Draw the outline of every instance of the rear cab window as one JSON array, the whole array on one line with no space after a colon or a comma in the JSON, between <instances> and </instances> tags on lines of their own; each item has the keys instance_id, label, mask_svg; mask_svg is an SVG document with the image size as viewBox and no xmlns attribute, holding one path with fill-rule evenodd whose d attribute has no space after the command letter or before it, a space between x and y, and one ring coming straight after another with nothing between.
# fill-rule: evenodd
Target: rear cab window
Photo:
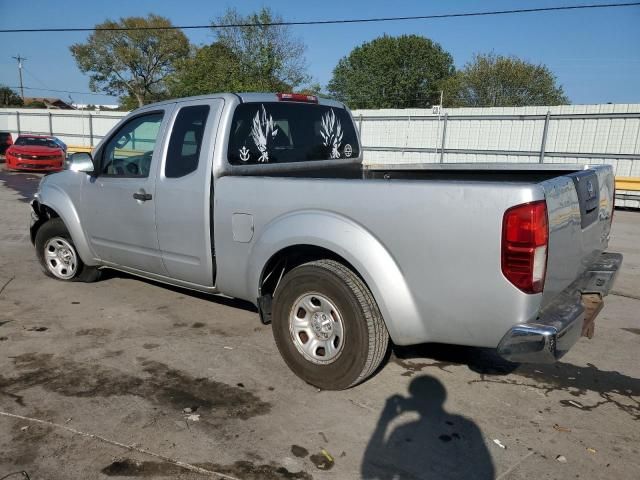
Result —
<instances>
[{"instance_id":1,"label":"rear cab window","mask_svg":"<svg viewBox=\"0 0 640 480\"><path fill-rule=\"evenodd\" d=\"M197 170L204 131L208 114L210 109L209 105L195 105L181 108L176 118L171 135L167 155L165 166L165 176L168 178L179 178L189 174Z\"/></svg>"},{"instance_id":2,"label":"rear cab window","mask_svg":"<svg viewBox=\"0 0 640 480\"><path fill-rule=\"evenodd\" d=\"M350 115L345 108L305 103L283 102L253 102L238 105L234 113L229 141L228 160L231 165L240 165L270 163L286 163L312 161L348 159L358 157L360 153L354 125Z\"/></svg>"}]
</instances>

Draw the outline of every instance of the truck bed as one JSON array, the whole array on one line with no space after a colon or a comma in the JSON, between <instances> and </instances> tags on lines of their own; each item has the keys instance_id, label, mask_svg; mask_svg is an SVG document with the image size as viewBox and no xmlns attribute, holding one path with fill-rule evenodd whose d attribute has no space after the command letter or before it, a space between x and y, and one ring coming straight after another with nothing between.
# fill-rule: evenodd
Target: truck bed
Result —
<instances>
[{"instance_id":1,"label":"truck bed","mask_svg":"<svg viewBox=\"0 0 640 480\"><path fill-rule=\"evenodd\" d=\"M276 248L296 244L318 245L340 255L359 271L365 266L357 256L369 242L377 246L368 248L378 266L371 275L363 275L383 311L401 311L405 313L385 316L392 337L397 344L411 344L428 341L495 347L511 325L535 320L539 312L580 276L607 245L613 197L613 176L610 166L585 169L581 166L553 165L449 165L395 165L370 167L310 169L306 168L270 169L261 175L221 177L216 184L215 244L225 255L216 258L221 290L233 296L250 300L257 298L256 281L252 265L263 265L268 255L252 244ZM501 245L503 214L512 206L543 199L547 201L549 229L548 264L545 288L542 294L525 294L508 282L501 272ZM577 194L574 176L583 172L597 179L599 202L595 216L589 212L590 223L583 226L583 201ZM251 219L251 240L246 243L238 242L242 232L234 232L233 217L239 222L238 213ZM250 272L248 277L237 276L238 269ZM405 297L393 292L403 288L408 292ZM382 287L380 279L389 280L390 284Z\"/></svg>"},{"instance_id":2,"label":"truck bed","mask_svg":"<svg viewBox=\"0 0 640 480\"><path fill-rule=\"evenodd\" d=\"M265 165L263 170L258 175L253 169L245 172L241 170L234 172L240 175L255 176L313 178L356 179L378 179L389 180L393 179L412 180L437 180L499 182L538 183L559 176L566 175L584 170L585 166L577 164L542 164L520 163L469 163L429 164L387 164L365 165L356 164L350 165L325 165L319 168L312 163L299 162L301 163Z\"/></svg>"},{"instance_id":3,"label":"truck bed","mask_svg":"<svg viewBox=\"0 0 640 480\"><path fill-rule=\"evenodd\" d=\"M524 170L529 171L567 172L585 169L585 166L580 164L552 163L515 163L505 162L501 163L493 162L478 163L474 162L472 163L400 163L363 165L362 169L369 170L385 170L408 171L434 171L451 170L474 171L480 170L495 171L520 171Z\"/></svg>"},{"instance_id":4,"label":"truck bed","mask_svg":"<svg viewBox=\"0 0 640 480\"><path fill-rule=\"evenodd\" d=\"M542 164L520 163L457 163L441 164L425 163L421 164L389 164L363 165L362 170L364 178L405 179L428 180L458 180L490 181L529 183L538 183L555 177L569 174L584 170L584 166L576 164Z\"/></svg>"}]
</instances>

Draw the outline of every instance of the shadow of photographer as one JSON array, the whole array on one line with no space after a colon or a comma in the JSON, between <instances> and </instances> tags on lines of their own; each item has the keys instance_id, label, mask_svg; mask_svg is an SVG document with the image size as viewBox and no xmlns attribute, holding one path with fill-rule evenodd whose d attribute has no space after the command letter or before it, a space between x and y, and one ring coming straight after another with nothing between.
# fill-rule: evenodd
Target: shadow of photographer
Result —
<instances>
[{"instance_id":1,"label":"shadow of photographer","mask_svg":"<svg viewBox=\"0 0 640 480\"><path fill-rule=\"evenodd\" d=\"M388 398L364 455L361 467L362 479L373 480L436 479L494 479L495 471L490 455L478 426L468 418L446 412L443 407L446 397L446 389L440 381L432 376L422 375L414 379L409 386L409 397L397 395ZM406 415L408 422L400 420Z\"/></svg>"}]
</instances>

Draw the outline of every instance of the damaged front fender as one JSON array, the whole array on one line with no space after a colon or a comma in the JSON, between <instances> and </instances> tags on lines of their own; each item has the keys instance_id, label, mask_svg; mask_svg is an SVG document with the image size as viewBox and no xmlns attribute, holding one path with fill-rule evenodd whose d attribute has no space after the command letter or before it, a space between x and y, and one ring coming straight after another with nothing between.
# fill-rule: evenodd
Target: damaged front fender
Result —
<instances>
[{"instance_id":1,"label":"damaged front fender","mask_svg":"<svg viewBox=\"0 0 640 480\"><path fill-rule=\"evenodd\" d=\"M35 244L35 238L40 227L50 219L58 217L63 221L75 246L80 257L85 265L94 266L100 263L93 254L80 224L79 216L74 204L65 191L57 185L52 185L51 182L42 182L39 191L31 203L30 236L31 242Z\"/></svg>"},{"instance_id":2,"label":"damaged front fender","mask_svg":"<svg viewBox=\"0 0 640 480\"><path fill-rule=\"evenodd\" d=\"M51 218L50 214L45 207L44 209L37 199L33 199L30 203L31 208L30 215L30 222L29 226L31 243L35 246L35 239L37 232L42 225Z\"/></svg>"}]
</instances>

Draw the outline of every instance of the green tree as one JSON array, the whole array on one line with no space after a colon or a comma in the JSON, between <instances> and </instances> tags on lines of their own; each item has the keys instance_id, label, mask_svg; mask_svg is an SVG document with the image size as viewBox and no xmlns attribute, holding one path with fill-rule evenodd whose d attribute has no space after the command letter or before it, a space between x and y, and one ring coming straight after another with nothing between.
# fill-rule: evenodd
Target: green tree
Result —
<instances>
[{"instance_id":1,"label":"green tree","mask_svg":"<svg viewBox=\"0 0 640 480\"><path fill-rule=\"evenodd\" d=\"M168 77L166 81L170 97L175 98L207 94L216 92L241 91L248 89L242 76L238 57L227 47L219 42L198 48L194 47L191 55L176 64L176 72Z\"/></svg>"},{"instance_id":2,"label":"green tree","mask_svg":"<svg viewBox=\"0 0 640 480\"><path fill-rule=\"evenodd\" d=\"M230 8L216 23L224 25L258 24L258 26L214 28L218 42L228 48L238 59L240 71L239 76L242 82L242 89L246 91L290 91L310 81L304 55L306 47L302 41L291 34L290 27L282 25L268 25L284 21L282 17L265 8L245 16L240 14L236 9Z\"/></svg>"},{"instance_id":3,"label":"green tree","mask_svg":"<svg viewBox=\"0 0 640 480\"><path fill-rule=\"evenodd\" d=\"M0 86L0 106L5 107L18 106L22 106L23 104L22 98L13 90L6 86Z\"/></svg>"},{"instance_id":4,"label":"green tree","mask_svg":"<svg viewBox=\"0 0 640 480\"><path fill-rule=\"evenodd\" d=\"M171 97L170 96L165 85L163 88L146 93L142 105L148 104L165 100ZM122 111L131 111L141 106L137 96L129 94L119 97L119 106Z\"/></svg>"},{"instance_id":5,"label":"green tree","mask_svg":"<svg viewBox=\"0 0 640 480\"><path fill-rule=\"evenodd\" d=\"M537 65L529 63L516 57L491 54L479 54L454 76L443 83L444 97L444 105L449 106L484 107L505 107L567 104L569 100L564 93L562 86L558 85L555 75L544 65Z\"/></svg>"},{"instance_id":6,"label":"green tree","mask_svg":"<svg viewBox=\"0 0 640 480\"><path fill-rule=\"evenodd\" d=\"M96 30L89 37L86 43L73 44L70 49L81 71L89 74L91 90L121 97L130 97L135 100L138 107L166 96L165 78L174 71L176 62L189 54L189 42L184 33L178 30L130 30L110 31L98 29L112 28L167 27L173 26L169 19L151 14L146 17L132 17L122 18L118 21L108 20L96 26Z\"/></svg>"},{"instance_id":7,"label":"green tree","mask_svg":"<svg viewBox=\"0 0 640 480\"><path fill-rule=\"evenodd\" d=\"M296 91L299 93L310 95L314 95L319 97L328 98L332 97L327 93L322 90L322 86L318 83L314 82L305 87Z\"/></svg>"},{"instance_id":8,"label":"green tree","mask_svg":"<svg viewBox=\"0 0 640 480\"><path fill-rule=\"evenodd\" d=\"M427 107L439 102L440 83L454 73L453 57L438 44L427 38L416 35L406 35L395 37L385 35L354 48L349 55L341 59L333 71L333 75L328 85L329 92L352 108L392 108Z\"/></svg>"},{"instance_id":9,"label":"green tree","mask_svg":"<svg viewBox=\"0 0 640 480\"><path fill-rule=\"evenodd\" d=\"M47 108L47 106L43 101L39 100L27 100L26 104L23 106L26 108L41 108L39 109Z\"/></svg>"}]
</instances>

